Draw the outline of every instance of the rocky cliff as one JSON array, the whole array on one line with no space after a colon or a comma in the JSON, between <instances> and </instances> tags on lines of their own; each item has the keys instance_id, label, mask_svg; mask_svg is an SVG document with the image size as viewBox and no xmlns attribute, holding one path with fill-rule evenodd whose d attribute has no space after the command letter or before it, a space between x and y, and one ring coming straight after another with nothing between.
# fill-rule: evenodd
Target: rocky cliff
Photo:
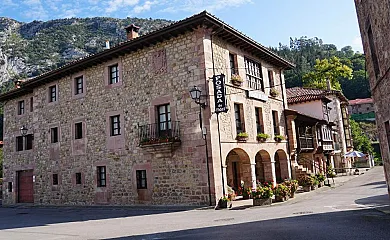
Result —
<instances>
[{"instance_id":1,"label":"rocky cliff","mask_svg":"<svg viewBox=\"0 0 390 240\"><path fill-rule=\"evenodd\" d=\"M11 80L21 79L35 76L63 65L76 59L101 51L105 45L106 40L110 41L111 47L126 39L124 27L132 23L141 27L140 35L156 30L171 23L170 21L159 19L147 19L133 18L119 19L102 17L90 18L76 18L52 20L47 22L39 21L35 21L28 23L23 23L12 19L0 17L0 83L2 87L1 91L5 91L12 86Z\"/></svg>"}]
</instances>

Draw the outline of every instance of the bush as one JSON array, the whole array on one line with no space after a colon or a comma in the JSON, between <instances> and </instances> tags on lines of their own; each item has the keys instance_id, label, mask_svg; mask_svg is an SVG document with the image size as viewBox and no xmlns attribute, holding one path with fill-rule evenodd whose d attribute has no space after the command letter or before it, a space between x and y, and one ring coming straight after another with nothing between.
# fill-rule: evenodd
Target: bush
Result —
<instances>
[{"instance_id":1,"label":"bush","mask_svg":"<svg viewBox=\"0 0 390 240\"><path fill-rule=\"evenodd\" d=\"M280 184L278 184L274 190L275 197L276 196L278 196L285 197L290 195L290 189L286 184L282 183Z\"/></svg>"},{"instance_id":2,"label":"bush","mask_svg":"<svg viewBox=\"0 0 390 240\"><path fill-rule=\"evenodd\" d=\"M310 186L314 185L313 180L310 176L304 175L305 176L300 176L298 180L299 185L302 186Z\"/></svg>"},{"instance_id":3,"label":"bush","mask_svg":"<svg viewBox=\"0 0 390 240\"><path fill-rule=\"evenodd\" d=\"M267 183L259 184L258 182L257 186L256 191L253 191L252 194L252 198L255 199L266 199L271 198L274 194L273 188L271 183Z\"/></svg>"}]
</instances>

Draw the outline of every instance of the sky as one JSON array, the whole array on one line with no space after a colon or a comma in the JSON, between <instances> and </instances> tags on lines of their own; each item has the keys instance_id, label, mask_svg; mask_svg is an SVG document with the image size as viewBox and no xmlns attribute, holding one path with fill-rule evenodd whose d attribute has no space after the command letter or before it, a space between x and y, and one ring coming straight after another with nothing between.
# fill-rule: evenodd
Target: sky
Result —
<instances>
[{"instance_id":1,"label":"sky","mask_svg":"<svg viewBox=\"0 0 390 240\"><path fill-rule=\"evenodd\" d=\"M23 22L30 22L34 20L40 20L45 21L53 19L76 17L80 18L101 16L119 18L133 17L176 20L180 20L202 11L206 10L253 39L264 45L277 47L280 43L288 45L290 37L297 38L304 36L321 38L324 43L335 44L339 49L345 46L351 46L356 51L362 52L362 47L355 9L353 0L228 0L1 0L0 11L0 16L14 19Z\"/></svg>"}]
</instances>

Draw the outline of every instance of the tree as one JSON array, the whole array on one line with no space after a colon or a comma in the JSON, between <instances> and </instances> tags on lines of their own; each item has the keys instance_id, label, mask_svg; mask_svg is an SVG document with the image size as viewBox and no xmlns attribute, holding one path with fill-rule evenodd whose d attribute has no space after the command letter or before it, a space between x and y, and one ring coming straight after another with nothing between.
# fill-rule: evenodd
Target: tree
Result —
<instances>
[{"instance_id":1,"label":"tree","mask_svg":"<svg viewBox=\"0 0 390 240\"><path fill-rule=\"evenodd\" d=\"M333 56L329 59L325 59L321 60L317 59L314 68L314 70L308 73L303 76L303 80L304 86L322 89L327 89L327 81L330 81L331 88L337 90L341 90L341 86L340 82L341 78L352 79L353 75L352 74L353 70L345 64L341 62L338 57Z\"/></svg>"},{"instance_id":2,"label":"tree","mask_svg":"<svg viewBox=\"0 0 390 240\"><path fill-rule=\"evenodd\" d=\"M373 147L372 147L370 139L365 135L360 126L357 122L351 119L350 118L350 123L352 136L354 148L355 150L360 151L364 153L373 153L374 151Z\"/></svg>"}]
</instances>

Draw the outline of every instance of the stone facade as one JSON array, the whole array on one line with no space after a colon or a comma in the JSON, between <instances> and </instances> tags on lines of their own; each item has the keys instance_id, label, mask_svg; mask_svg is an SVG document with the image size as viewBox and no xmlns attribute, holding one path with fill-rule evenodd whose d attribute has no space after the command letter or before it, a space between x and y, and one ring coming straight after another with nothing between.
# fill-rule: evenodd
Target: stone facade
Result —
<instances>
[{"instance_id":1,"label":"stone facade","mask_svg":"<svg viewBox=\"0 0 390 240\"><path fill-rule=\"evenodd\" d=\"M360 99L350 100L349 103L348 110L350 114L362 114L374 112L374 104L372 99L371 98L367 98L365 99Z\"/></svg>"},{"instance_id":2,"label":"stone facade","mask_svg":"<svg viewBox=\"0 0 390 240\"><path fill-rule=\"evenodd\" d=\"M3 189L3 205L19 203L22 192L19 188L20 171L33 170L33 203L44 205L94 205L98 204L121 205L153 204L158 205L208 205L210 193L213 204L222 194L232 181L231 162L237 162L236 181L244 180L247 187L253 187L256 181L256 175L267 176L265 180L276 181L276 176L287 178L291 177L286 140L278 143L271 139L264 143L257 143L254 107L260 107L263 113L264 131L272 135L273 127L272 110L277 112L280 135L286 135L283 111L286 104L283 69L291 66L274 66L213 34L212 29L199 25L195 30L187 31L157 42L150 46L115 55L90 66L80 66L77 71L70 71L58 76L54 75L46 82L37 84L23 92L28 87L21 85L20 94L1 96L7 99L4 108L4 182L12 182L12 189ZM170 105L170 117L172 124L177 123L180 141L175 145L162 143L141 147L140 128L158 123L158 106ZM236 55L239 74L245 79L244 55L261 64L265 92L257 91L267 98L262 100L247 97L247 92L255 90L248 87L246 80L241 88L230 84L229 55L232 51ZM221 150L219 144L217 117L214 111L212 76L221 73L226 74L228 112L219 114ZM199 106L190 98L189 89L195 85L202 89L207 106L203 112L203 125L207 130L206 142L209 147L210 189L209 193L206 152L199 124ZM242 119L249 137L246 143L237 143L234 111L234 103L243 104ZM17 137L21 137L20 126L26 126L29 134L33 134L33 149L26 150L26 141L23 145L23 151L16 151ZM269 98L267 71L273 69L275 81L281 96ZM84 83L83 96L75 97L75 78L83 75ZM108 78L112 65L118 68L118 82L110 84ZM112 116L118 116L120 134L112 136ZM145 186L139 187L139 170L146 174ZM19 103L23 99L25 107L24 114L19 115ZM58 129L58 141L53 141L54 128ZM56 95L55 101L50 100L53 88ZM82 131L77 132L76 126L82 126ZM75 134L83 134L78 139Z\"/></svg>"},{"instance_id":3,"label":"stone facade","mask_svg":"<svg viewBox=\"0 0 390 240\"><path fill-rule=\"evenodd\" d=\"M355 0L355 3L364 51L366 55L367 68L370 82L371 92L375 107L375 115L381 149L381 153L384 164L385 177L387 181L389 194L390 192L390 125L390 108L389 104L390 100L390 61L389 57L390 53L390 48L388 42L390 35L389 27L390 23L390 6L389 1L382 0L372 1L367 1Z\"/></svg>"}]
</instances>

